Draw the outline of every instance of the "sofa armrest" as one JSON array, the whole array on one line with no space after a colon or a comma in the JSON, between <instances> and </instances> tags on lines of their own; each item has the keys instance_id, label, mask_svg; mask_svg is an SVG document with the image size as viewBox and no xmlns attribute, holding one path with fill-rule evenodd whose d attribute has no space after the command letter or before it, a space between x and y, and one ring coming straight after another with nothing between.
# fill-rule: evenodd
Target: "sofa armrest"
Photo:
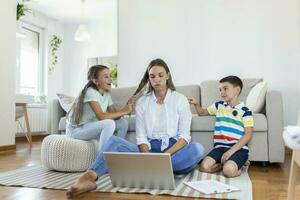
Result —
<instances>
[{"instance_id":1,"label":"sofa armrest","mask_svg":"<svg viewBox=\"0 0 300 200\"><path fill-rule=\"evenodd\" d=\"M285 152L283 137L282 135L283 131L283 107L282 96L280 92L278 91L268 91L266 95L266 114L268 125L268 142L268 146L269 158L269 162L284 162Z\"/></svg>"},{"instance_id":2,"label":"sofa armrest","mask_svg":"<svg viewBox=\"0 0 300 200\"><path fill-rule=\"evenodd\" d=\"M66 113L62 108L60 104L58 99L53 99L51 107L51 133L55 133L55 134L59 133L59 123L60 119L66 115Z\"/></svg>"}]
</instances>

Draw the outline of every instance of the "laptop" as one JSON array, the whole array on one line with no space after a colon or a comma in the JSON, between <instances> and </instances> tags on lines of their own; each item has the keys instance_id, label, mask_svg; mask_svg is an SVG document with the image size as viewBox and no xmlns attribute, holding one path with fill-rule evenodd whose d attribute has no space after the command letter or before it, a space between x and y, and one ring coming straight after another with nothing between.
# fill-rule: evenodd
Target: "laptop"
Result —
<instances>
[{"instance_id":1,"label":"laptop","mask_svg":"<svg viewBox=\"0 0 300 200\"><path fill-rule=\"evenodd\" d=\"M115 187L141 188L144 189L152 189L173 190L176 186L172 167L170 154L164 153L158 153L122 152L104 152L104 156L112 184Z\"/></svg>"}]
</instances>

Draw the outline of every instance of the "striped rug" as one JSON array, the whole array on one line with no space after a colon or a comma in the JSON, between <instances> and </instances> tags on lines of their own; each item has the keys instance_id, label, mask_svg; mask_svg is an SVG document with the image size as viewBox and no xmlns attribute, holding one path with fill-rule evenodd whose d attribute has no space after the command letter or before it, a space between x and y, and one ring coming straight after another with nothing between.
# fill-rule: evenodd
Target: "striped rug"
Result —
<instances>
[{"instance_id":1,"label":"striped rug","mask_svg":"<svg viewBox=\"0 0 300 200\"><path fill-rule=\"evenodd\" d=\"M136 193L149 193L153 195L167 194L172 196L195 197L213 198L222 199L235 199L252 200L252 186L251 181L246 171L243 172L241 176L234 178L227 178L219 174L212 174L202 173L195 169L194 171L182 178L182 180L175 190L140 189L134 188L127 188L113 187L108 174L104 175L98 179L96 192L113 192ZM68 173L52 171L49 170L40 165L36 165L34 166L26 167L11 171L2 173L0 173L0 185L13 186L19 186L35 188L44 188L65 190L76 181L82 173ZM209 195L205 195L183 184L182 181L194 181L196 180L216 180L240 188L240 191L236 192Z\"/></svg>"}]
</instances>

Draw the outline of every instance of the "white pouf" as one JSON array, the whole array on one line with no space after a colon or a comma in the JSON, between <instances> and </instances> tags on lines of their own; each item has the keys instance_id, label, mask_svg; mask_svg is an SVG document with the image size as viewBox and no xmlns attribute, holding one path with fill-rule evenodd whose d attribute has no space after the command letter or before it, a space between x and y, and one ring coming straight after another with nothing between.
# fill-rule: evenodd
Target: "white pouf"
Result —
<instances>
[{"instance_id":1,"label":"white pouf","mask_svg":"<svg viewBox=\"0 0 300 200\"><path fill-rule=\"evenodd\" d=\"M96 159L98 148L98 141L96 140L86 141L74 139L68 137L64 135L50 135L45 137L42 143L41 152L41 158L42 164L46 167L51 170L71 172L83 171L87 170L90 164Z\"/></svg>"}]
</instances>

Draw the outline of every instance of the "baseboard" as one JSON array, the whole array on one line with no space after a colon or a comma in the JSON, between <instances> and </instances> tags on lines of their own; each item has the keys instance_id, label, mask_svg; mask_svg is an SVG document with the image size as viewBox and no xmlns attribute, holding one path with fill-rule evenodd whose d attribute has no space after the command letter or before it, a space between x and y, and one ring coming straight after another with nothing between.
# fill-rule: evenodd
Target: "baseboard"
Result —
<instances>
[{"instance_id":1,"label":"baseboard","mask_svg":"<svg viewBox=\"0 0 300 200\"><path fill-rule=\"evenodd\" d=\"M32 138L34 136L43 135L47 135L49 134L45 131L39 131L41 132L37 131L33 131L35 132L31 132ZM21 137L25 137L26 133L22 132L18 132L15 134L16 138Z\"/></svg>"},{"instance_id":2,"label":"baseboard","mask_svg":"<svg viewBox=\"0 0 300 200\"><path fill-rule=\"evenodd\" d=\"M50 134L45 135L45 134L41 135L32 135L32 141L42 141L45 137L49 135ZM16 142L27 141L27 138L24 136L19 136L15 138L15 140Z\"/></svg>"},{"instance_id":3,"label":"baseboard","mask_svg":"<svg viewBox=\"0 0 300 200\"><path fill-rule=\"evenodd\" d=\"M11 144L13 145L6 145L0 146L0 152L5 151L11 150L15 150L16 148L16 144Z\"/></svg>"}]
</instances>

